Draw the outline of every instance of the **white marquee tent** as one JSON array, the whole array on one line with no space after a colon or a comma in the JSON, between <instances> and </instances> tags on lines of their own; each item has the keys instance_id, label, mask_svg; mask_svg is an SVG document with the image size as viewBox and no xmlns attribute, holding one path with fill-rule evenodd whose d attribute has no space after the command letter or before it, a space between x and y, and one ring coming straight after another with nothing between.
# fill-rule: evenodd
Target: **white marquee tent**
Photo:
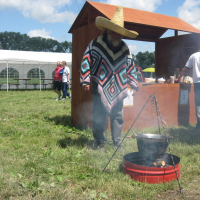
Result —
<instances>
[{"instance_id":1,"label":"white marquee tent","mask_svg":"<svg viewBox=\"0 0 200 200\"><path fill-rule=\"evenodd\" d=\"M21 89L28 88L26 89L36 88L36 84L34 85L30 83L35 83L36 79L40 82L37 86L41 89L42 88L50 88L51 86L53 75L56 65L57 61L66 61L71 73L72 53L65 53L43 52L20 51L8 50L0 50L0 79L1 89L14 89L18 88ZM24 79L28 78L32 80L28 80L28 86ZM23 79L21 80L13 80L15 79ZM42 79L48 79L50 80L41 80ZM47 83L51 83L48 86Z\"/></svg>"}]
</instances>

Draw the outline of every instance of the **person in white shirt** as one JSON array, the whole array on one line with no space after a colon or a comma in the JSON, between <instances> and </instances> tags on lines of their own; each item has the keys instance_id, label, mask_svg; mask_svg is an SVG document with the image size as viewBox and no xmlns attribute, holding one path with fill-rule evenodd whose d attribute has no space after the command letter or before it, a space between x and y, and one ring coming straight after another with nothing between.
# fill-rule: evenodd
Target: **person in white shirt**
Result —
<instances>
[{"instance_id":1,"label":"person in white shirt","mask_svg":"<svg viewBox=\"0 0 200 200\"><path fill-rule=\"evenodd\" d=\"M68 91L70 82L70 71L69 67L66 66L66 61L62 61L63 70L62 77L62 89L63 93L62 100L66 100L66 96L70 97L68 98L71 99L71 95Z\"/></svg>"},{"instance_id":2,"label":"person in white shirt","mask_svg":"<svg viewBox=\"0 0 200 200\"><path fill-rule=\"evenodd\" d=\"M196 129L200 129L200 41L197 49L198 51L192 54L189 58L185 66L182 70L179 77L174 81L176 82L180 82L181 77L190 69L192 68L193 72L193 80L194 86L195 100L196 114L197 120Z\"/></svg>"}]
</instances>

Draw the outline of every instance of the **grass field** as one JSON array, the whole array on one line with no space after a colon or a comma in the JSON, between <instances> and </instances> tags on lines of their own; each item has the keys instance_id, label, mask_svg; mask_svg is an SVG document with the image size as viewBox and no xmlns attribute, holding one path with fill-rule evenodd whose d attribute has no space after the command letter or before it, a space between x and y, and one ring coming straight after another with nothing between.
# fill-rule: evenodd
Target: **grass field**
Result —
<instances>
[{"instance_id":1,"label":"grass field","mask_svg":"<svg viewBox=\"0 0 200 200\"><path fill-rule=\"evenodd\" d=\"M94 149L95 144L93 140L91 129L83 130L76 128L71 125L71 104L70 100L62 101L55 101L56 95L53 91L47 90L40 91L36 90L32 91L0 91L1 106L0 107L0 199L71 199L93 199L97 200L104 199L164 199L200 199L200 171L199 167L200 161L200 133L194 129L193 125L186 127L171 127L170 131L173 138L170 145L173 154L181 157L181 173L180 182L183 189L180 195L177 181L173 181L165 184L151 184L136 182L123 173L121 167L123 156L128 153L137 151L137 144L135 139L131 138L126 138L123 145L125 151L118 151L108 166L108 170L102 174L103 169L115 150L115 147L109 144L111 140L109 130L106 134L108 141L105 152L100 152ZM158 133L157 128L150 128L142 131L145 132Z\"/></svg>"}]
</instances>

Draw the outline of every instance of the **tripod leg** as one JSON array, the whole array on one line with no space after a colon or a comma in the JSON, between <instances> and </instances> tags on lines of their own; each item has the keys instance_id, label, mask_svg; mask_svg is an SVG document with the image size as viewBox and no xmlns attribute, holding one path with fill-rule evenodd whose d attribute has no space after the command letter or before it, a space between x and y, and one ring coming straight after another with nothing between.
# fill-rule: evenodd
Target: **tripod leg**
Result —
<instances>
[{"instance_id":1,"label":"tripod leg","mask_svg":"<svg viewBox=\"0 0 200 200\"><path fill-rule=\"evenodd\" d=\"M152 96L150 96L144 105L136 118L127 132L122 140L120 144L115 151L106 165L102 172L104 172L106 168L116 153L120 147L126 137L132 128L136 121L139 117L141 113L145 107L148 102L151 97L152 99Z\"/></svg>"}]
</instances>

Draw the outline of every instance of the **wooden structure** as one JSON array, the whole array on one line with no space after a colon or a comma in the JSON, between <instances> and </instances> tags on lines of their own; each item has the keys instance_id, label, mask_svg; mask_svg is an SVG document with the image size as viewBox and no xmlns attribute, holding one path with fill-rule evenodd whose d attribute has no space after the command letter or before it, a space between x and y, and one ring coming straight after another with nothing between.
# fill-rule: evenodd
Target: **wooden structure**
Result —
<instances>
[{"instance_id":1,"label":"wooden structure","mask_svg":"<svg viewBox=\"0 0 200 200\"><path fill-rule=\"evenodd\" d=\"M182 68L185 64L188 58L194 51L197 39L200 40L200 30L197 29L189 24L178 18L139 10L128 8L124 8L124 24L125 28L138 32L140 34L134 40L155 42L155 64L156 76L169 76L174 74L174 68ZM89 1L86 2L69 31L69 33L73 33L72 42L72 97L72 124L86 127L91 125L92 117L92 99L91 92L84 91L80 84L79 78L80 72L80 66L83 54L87 46L91 40L99 36L102 33L95 27L95 18L98 16L102 16L110 19L113 15L117 7L117 6ZM134 98L134 106L129 108L124 107L124 122L125 120L124 130L127 130L134 120L149 96L155 92L163 119L171 126L181 125L189 122L194 124L196 121L194 106L194 99L193 86L189 85L175 84L167 84L145 85L139 84L139 91ZM151 115L150 102L145 111L137 121L136 127L140 129L151 126L157 126L157 120L150 120ZM189 91L189 100L187 105L179 105L179 98L180 90ZM168 29L174 30L174 37L159 39ZM178 36L178 31L183 31L193 33L191 34Z\"/></svg>"}]
</instances>

